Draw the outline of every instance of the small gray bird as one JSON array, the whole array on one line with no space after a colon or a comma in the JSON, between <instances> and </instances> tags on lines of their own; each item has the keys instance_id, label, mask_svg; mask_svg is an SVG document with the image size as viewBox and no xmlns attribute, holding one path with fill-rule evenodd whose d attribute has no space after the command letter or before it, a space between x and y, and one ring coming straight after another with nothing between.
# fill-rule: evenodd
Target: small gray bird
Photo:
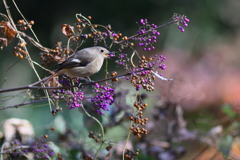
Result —
<instances>
[{"instance_id":1,"label":"small gray bird","mask_svg":"<svg viewBox=\"0 0 240 160\"><path fill-rule=\"evenodd\" d=\"M72 55L66 60L60 64L57 65L57 68L54 74L48 78L46 82L53 78L53 77L57 76L61 74L66 74L70 77L72 78L77 77L85 77L90 76L96 73L101 69L104 59L109 57L109 53L110 53L107 49L99 46L95 46L93 47L85 48L76 52Z\"/></svg>"}]
</instances>

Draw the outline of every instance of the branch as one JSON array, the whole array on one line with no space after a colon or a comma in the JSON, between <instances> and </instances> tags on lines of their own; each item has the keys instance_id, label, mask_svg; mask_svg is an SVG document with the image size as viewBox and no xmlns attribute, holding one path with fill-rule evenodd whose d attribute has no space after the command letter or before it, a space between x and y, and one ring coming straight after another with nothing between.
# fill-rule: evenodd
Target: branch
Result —
<instances>
[{"instance_id":1,"label":"branch","mask_svg":"<svg viewBox=\"0 0 240 160\"><path fill-rule=\"evenodd\" d=\"M76 87L81 87L89 85L92 85L92 83L84 83L77 85L71 86L55 87L45 87L33 86L37 84L38 84L48 78L47 76L46 78L45 78L42 80L34 83L30 85L20 87L5 89L0 89L0 93L7 92L22 90L27 89L44 89L42 90L47 89L66 89ZM108 78L93 82L94 83L98 83L103 82L109 80L111 80L115 78L119 78L124 77L128 75L130 75L133 73L127 73L117 76Z\"/></svg>"},{"instance_id":2,"label":"branch","mask_svg":"<svg viewBox=\"0 0 240 160\"><path fill-rule=\"evenodd\" d=\"M54 87L45 87L33 86L40 83L49 78L47 77L45 78L40 81L38 81L30 85L19 87L7 89L0 89L0 93L7 92L22 90L27 89L40 89L44 90L53 89L67 89L77 87L81 88L81 87L94 84L97 83L103 82L114 79L115 78L125 78L123 77L128 76L134 73L142 72L143 71L147 70L151 70L150 68L146 68L143 70L132 72L126 73L121 75L100 80L88 83L81 83L76 85L70 86ZM173 80L171 79L167 79L163 77L158 75L154 72L153 72L157 77L163 80L168 81Z\"/></svg>"},{"instance_id":3,"label":"branch","mask_svg":"<svg viewBox=\"0 0 240 160\"><path fill-rule=\"evenodd\" d=\"M159 26L153 29L158 29L165 26L175 23L176 23L175 19L174 21L169 22L165 24ZM134 38L138 36L139 36L139 34L135 34L135 35L128 37L128 39ZM124 40L122 40L118 42L115 42L115 46L116 44L120 44L126 41ZM151 32L152 31L146 31L145 34L147 34Z\"/></svg>"}]
</instances>

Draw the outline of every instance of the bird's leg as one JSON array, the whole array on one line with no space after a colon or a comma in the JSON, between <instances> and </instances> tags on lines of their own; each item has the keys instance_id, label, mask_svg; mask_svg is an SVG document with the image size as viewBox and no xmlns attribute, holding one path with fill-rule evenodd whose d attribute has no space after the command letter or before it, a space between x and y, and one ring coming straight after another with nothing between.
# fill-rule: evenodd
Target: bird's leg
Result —
<instances>
[{"instance_id":1,"label":"bird's leg","mask_svg":"<svg viewBox=\"0 0 240 160\"><path fill-rule=\"evenodd\" d=\"M83 77L78 77L82 80L84 80L88 83L91 83L91 79L87 79Z\"/></svg>"},{"instance_id":2,"label":"bird's leg","mask_svg":"<svg viewBox=\"0 0 240 160\"><path fill-rule=\"evenodd\" d=\"M88 83L90 84L90 87L93 83L94 85L94 81L92 81L88 76L88 79L83 77L79 77L79 79L84 80ZM81 84L82 83L79 83L79 88Z\"/></svg>"},{"instance_id":3,"label":"bird's leg","mask_svg":"<svg viewBox=\"0 0 240 160\"><path fill-rule=\"evenodd\" d=\"M92 85L94 85L94 81L91 80L89 76L87 77L88 79L81 77L79 78L83 80L84 80L88 83L89 83L92 88Z\"/></svg>"},{"instance_id":4,"label":"bird's leg","mask_svg":"<svg viewBox=\"0 0 240 160\"><path fill-rule=\"evenodd\" d=\"M87 76L88 79L91 83L91 80L89 76Z\"/></svg>"},{"instance_id":5,"label":"bird's leg","mask_svg":"<svg viewBox=\"0 0 240 160\"><path fill-rule=\"evenodd\" d=\"M70 77L70 86L73 86L74 84L73 78L72 80ZM72 89L73 93L75 93L75 89L73 87Z\"/></svg>"},{"instance_id":6,"label":"bird's leg","mask_svg":"<svg viewBox=\"0 0 240 160\"><path fill-rule=\"evenodd\" d=\"M88 75L88 79L91 87L94 83L95 82L91 80L89 76Z\"/></svg>"}]
</instances>

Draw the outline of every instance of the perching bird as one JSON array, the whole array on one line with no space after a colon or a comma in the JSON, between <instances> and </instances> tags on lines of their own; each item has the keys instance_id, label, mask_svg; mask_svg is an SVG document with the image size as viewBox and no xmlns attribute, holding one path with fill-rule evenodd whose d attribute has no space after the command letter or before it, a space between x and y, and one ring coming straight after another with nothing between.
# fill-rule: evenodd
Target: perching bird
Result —
<instances>
[{"instance_id":1,"label":"perching bird","mask_svg":"<svg viewBox=\"0 0 240 160\"><path fill-rule=\"evenodd\" d=\"M66 60L60 64L57 65L57 68L54 74L47 79L45 83L54 77L63 74L67 74L70 78L81 77L87 77L92 75L96 73L101 69L104 59L109 57L109 53L110 53L107 49L99 46L95 46L93 47L85 48L76 52L72 55Z\"/></svg>"}]
</instances>

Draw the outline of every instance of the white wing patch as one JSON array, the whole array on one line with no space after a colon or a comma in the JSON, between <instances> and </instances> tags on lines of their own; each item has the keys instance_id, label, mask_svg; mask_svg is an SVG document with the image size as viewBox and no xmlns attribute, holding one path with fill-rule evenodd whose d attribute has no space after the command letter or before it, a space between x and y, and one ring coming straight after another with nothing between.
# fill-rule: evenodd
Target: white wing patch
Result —
<instances>
[{"instance_id":1,"label":"white wing patch","mask_svg":"<svg viewBox=\"0 0 240 160\"><path fill-rule=\"evenodd\" d=\"M75 62L79 63L82 62L78 59L72 59L71 62Z\"/></svg>"}]
</instances>

